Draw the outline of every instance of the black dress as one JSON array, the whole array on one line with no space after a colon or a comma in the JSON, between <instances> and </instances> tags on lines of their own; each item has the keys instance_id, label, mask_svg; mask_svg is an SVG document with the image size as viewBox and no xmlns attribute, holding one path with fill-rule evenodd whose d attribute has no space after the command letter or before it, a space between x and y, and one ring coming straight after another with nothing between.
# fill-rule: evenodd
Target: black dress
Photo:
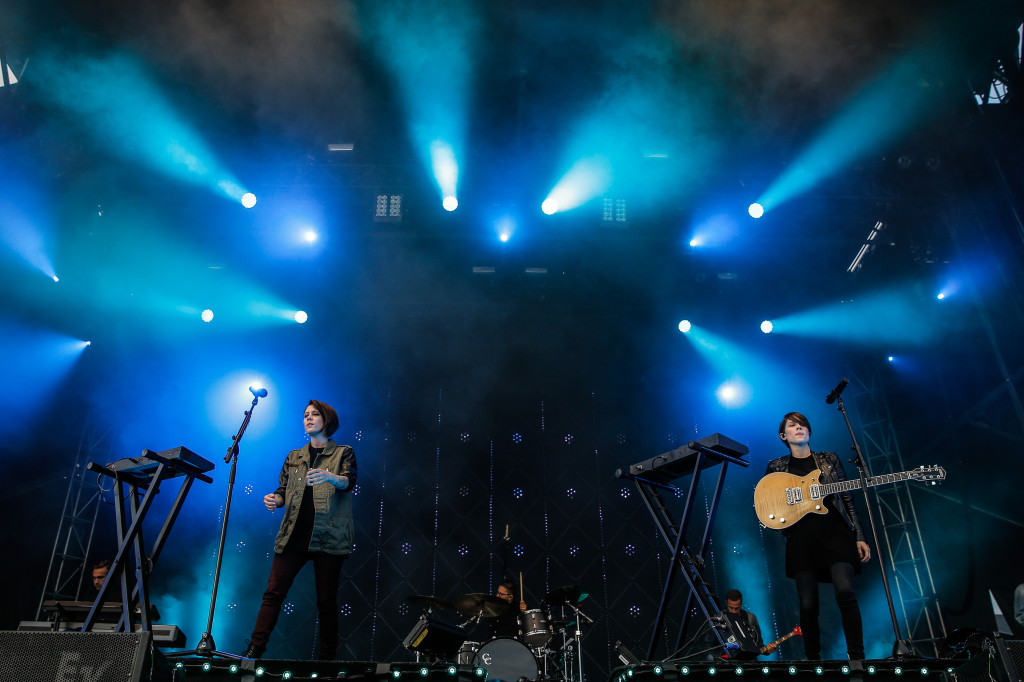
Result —
<instances>
[{"instance_id":1,"label":"black dress","mask_svg":"<svg viewBox=\"0 0 1024 682\"><path fill-rule=\"evenodd\" d=\"M841 562L853 564L855 573L860 573L861 565L856 545L857 538L855 533L844 521L836 506L837 500L834 494L824 499L828 513L823 515L812 513L807 514L787 532L785 568L787 577L793 578L797 571L813 570L817 572L819 582L831 582L830 565ZM800 458L790 457L788 473L799 476L805 476L817 468L813 457Z\"/></svg>"}]
</instances>

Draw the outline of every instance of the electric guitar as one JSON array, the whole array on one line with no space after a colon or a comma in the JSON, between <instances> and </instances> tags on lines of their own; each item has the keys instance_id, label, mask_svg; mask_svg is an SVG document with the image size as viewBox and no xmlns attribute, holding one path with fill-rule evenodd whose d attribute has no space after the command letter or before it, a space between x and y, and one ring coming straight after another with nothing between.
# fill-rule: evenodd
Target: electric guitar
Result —
<instances>
[{"instance_id":1,"label":"electric guitar","mask_svg":"<svg viewBox=\"0 0 1024 682\"><path fill-rule=\"evenodd\" d=\"M767 654L770 647L776 646L794 636L798 636L802 635L801 627L798 624L791 632L769 644L761 647L760 652L761 655Z\"/></svg>"},{"instance_id":2,"label":"electric guitar","mask_svg":"<svg viewBox=\"0 0 1024 682\"><path fill-rule=\"evenodd\" d=\"M771 647L776 646L781 643L796 635L802 635L801 627L798 624L791 632L778 639L773 642L761 647L742 648L735 652L723 654L721 658L726 658L740 660L754 660L760 655L764 655L768 654Z\"/></svg>"},{"instance_id":3,"label":"electric guitar","mask_svg":"<svg viewBox=\"0 0 1024 682\"><path fill-rule=\"evenodd\" d=\"M821 471L815 470L803 477L783 472L768 473L758 482L754 492L754 508L761 525L777 530L793 526L808 513L825 514L829 511L823 501L830 494L862 488L860 478L830 483L819 483ZM922 466L914 470L871 477L867 481L867 488L911 479L936 484L945 478L946 472L941 466L926 467Z\"/></svg>"}]
</instances>

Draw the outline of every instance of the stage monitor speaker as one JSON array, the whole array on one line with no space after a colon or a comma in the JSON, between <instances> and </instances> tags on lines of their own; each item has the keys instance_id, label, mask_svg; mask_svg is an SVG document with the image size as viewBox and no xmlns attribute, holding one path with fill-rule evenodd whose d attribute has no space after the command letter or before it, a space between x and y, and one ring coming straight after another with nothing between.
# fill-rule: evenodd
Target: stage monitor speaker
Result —
<instances>
[{"instance_id":1,"label":"stage monitor speaker","mask_svg":"<svg viewBox=\"0 0 1024 682\"><path fill-rule=\"evenodd\" d=\"M996 634L994 638L997 653L1005 671L1009 682L1020 682L1024 681L1024 640L1006 640L1000 635Z\"/></svg>"},{"instance_id":2,"label":"stage monitor speaker","mask_svg":"<svg viewBox=\"0 0 1024 682\"><path fill-rule=\"evenodd\" d=\"M464 628L444 622L434 617L423 614L403 642L403 646L408 650L446 660L453 660L467 637L467 633Z\"/></svg>"},{"instance_id":3,"label":"stage monitor speaker","mask_svg":"<svg viewBox=\"0 0 1024 682\"><path fill-rule=\"evenodd\" d=\"M74 680L83 682L102 681L144 682L151 679L153 655L150 633L34 632L0 631L0 682L52 682L56 680Z\"/></svg>"}]
</instances>

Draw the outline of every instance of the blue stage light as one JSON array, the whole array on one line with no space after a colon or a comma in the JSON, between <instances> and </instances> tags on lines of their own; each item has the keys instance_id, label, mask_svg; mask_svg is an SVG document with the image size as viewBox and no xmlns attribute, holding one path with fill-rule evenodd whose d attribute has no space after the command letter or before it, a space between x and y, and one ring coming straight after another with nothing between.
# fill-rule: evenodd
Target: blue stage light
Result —
<instances>
[{"instance_id":1,"label":"blue stage light","mask_svg":"<svg viewBox=\"0 0 1024 682\"><path fill-rule=\"evenodd\" d=\"M308 316L306 312L301 310L295 312L294 317L295 321L300 324L304 324L308 320Z\"/></svg>"},{"instance_id":2,"label":"blue stage light","mask_svg":"<svg viewBox=\"0 0 1024 682\"><path fill-rule=\"evenodd\" d=\"M760 330L765 334L770 334L773 330L773 323L769 320L764 320L760 325Z\"/></svg>"},{"instance_id":3,"label":"blue stage light","mask_svg":"<svg viewBox=\"0 0 1024 682\"><path fill-rule=\"evenodd\" d=\"M761 204L756 202L751 204L748 208L748 214L753 218L758 219L762 217L764 213L764 209Z\"/></svg>"},{"instance_id":4,"label":"blue stage light","mask_svg":"<svg viewBox=\"0 0 1024 682\"><path fill-rule=\"evenodd\" d=\"M206 322L210 322L214 317L214 312L210 309L206 309L202 311L201 316L202 321Z\"/></svg>"},{"instance_id":5,"label":"blue stage light","mask_svg":"<svg viewBox=\"0 0 1024 682\"><path fill-rule=\"evenodd\" d=\"M458 207L459 203L456 197L452 195L448 195L443 198L442 205L446 211L451 212L455 211Z\"/></svg>"},{"instance_id":6,"label":"blue stage light","mask_svg":"<svg viewBox=\"0 0 1024 682\"><path fill-rule=\"evenodd\" d=\"M254 207L257 202L257 198L252 192L248 192L243 194L240 201L243 207L250 209Z\"/></svg>"},{"instance_id":7,"label":"blue stage light","mask_svg":"<svg viewBox=\"0 0 1024 682\"><path fill-rule=\"evenodd\" d=\"M679 331L683 333L687 333L691 330L692 326L689 320L684 319L678 323L678 327Z\"/></svg>"},{"instance_id":8,"label":"blue stage light","mask_svg":"<svg viewBox=\"0 0 1024 682\"><path fill-rule=\"evenodd\" d=\"M552 198L548 198L543 201L541 207L542 212L548 215L552 215L558 211L558 202Z\"/></svg>"}]
</instances>

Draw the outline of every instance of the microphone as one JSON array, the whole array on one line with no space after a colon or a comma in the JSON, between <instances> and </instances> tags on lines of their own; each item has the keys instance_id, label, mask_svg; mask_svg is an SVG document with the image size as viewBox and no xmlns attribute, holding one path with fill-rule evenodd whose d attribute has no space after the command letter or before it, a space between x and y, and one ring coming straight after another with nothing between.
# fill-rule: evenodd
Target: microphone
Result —
<instances>
[{"instance_id":1,"label":"microphone","mask_svg":"<svg viewBox=\"0 0 1024 682\"><path fill-rule=\"evenodd\" d=\"M833 404L839 397L849 382L848 378L843 378L833 390L825 399L827 404Z\"/></svg>"},{"instance_id":2,"label":"microphone","mask_svg":"<svg viewBox=\"0 0 1024 682\"><path fill-rule=\"evenodd\" d=\"M256 388L250 385L249 390L254 396L254 397L261 398L267 397L268 393L267 388Z\"/></svg>"}]
</instances>

